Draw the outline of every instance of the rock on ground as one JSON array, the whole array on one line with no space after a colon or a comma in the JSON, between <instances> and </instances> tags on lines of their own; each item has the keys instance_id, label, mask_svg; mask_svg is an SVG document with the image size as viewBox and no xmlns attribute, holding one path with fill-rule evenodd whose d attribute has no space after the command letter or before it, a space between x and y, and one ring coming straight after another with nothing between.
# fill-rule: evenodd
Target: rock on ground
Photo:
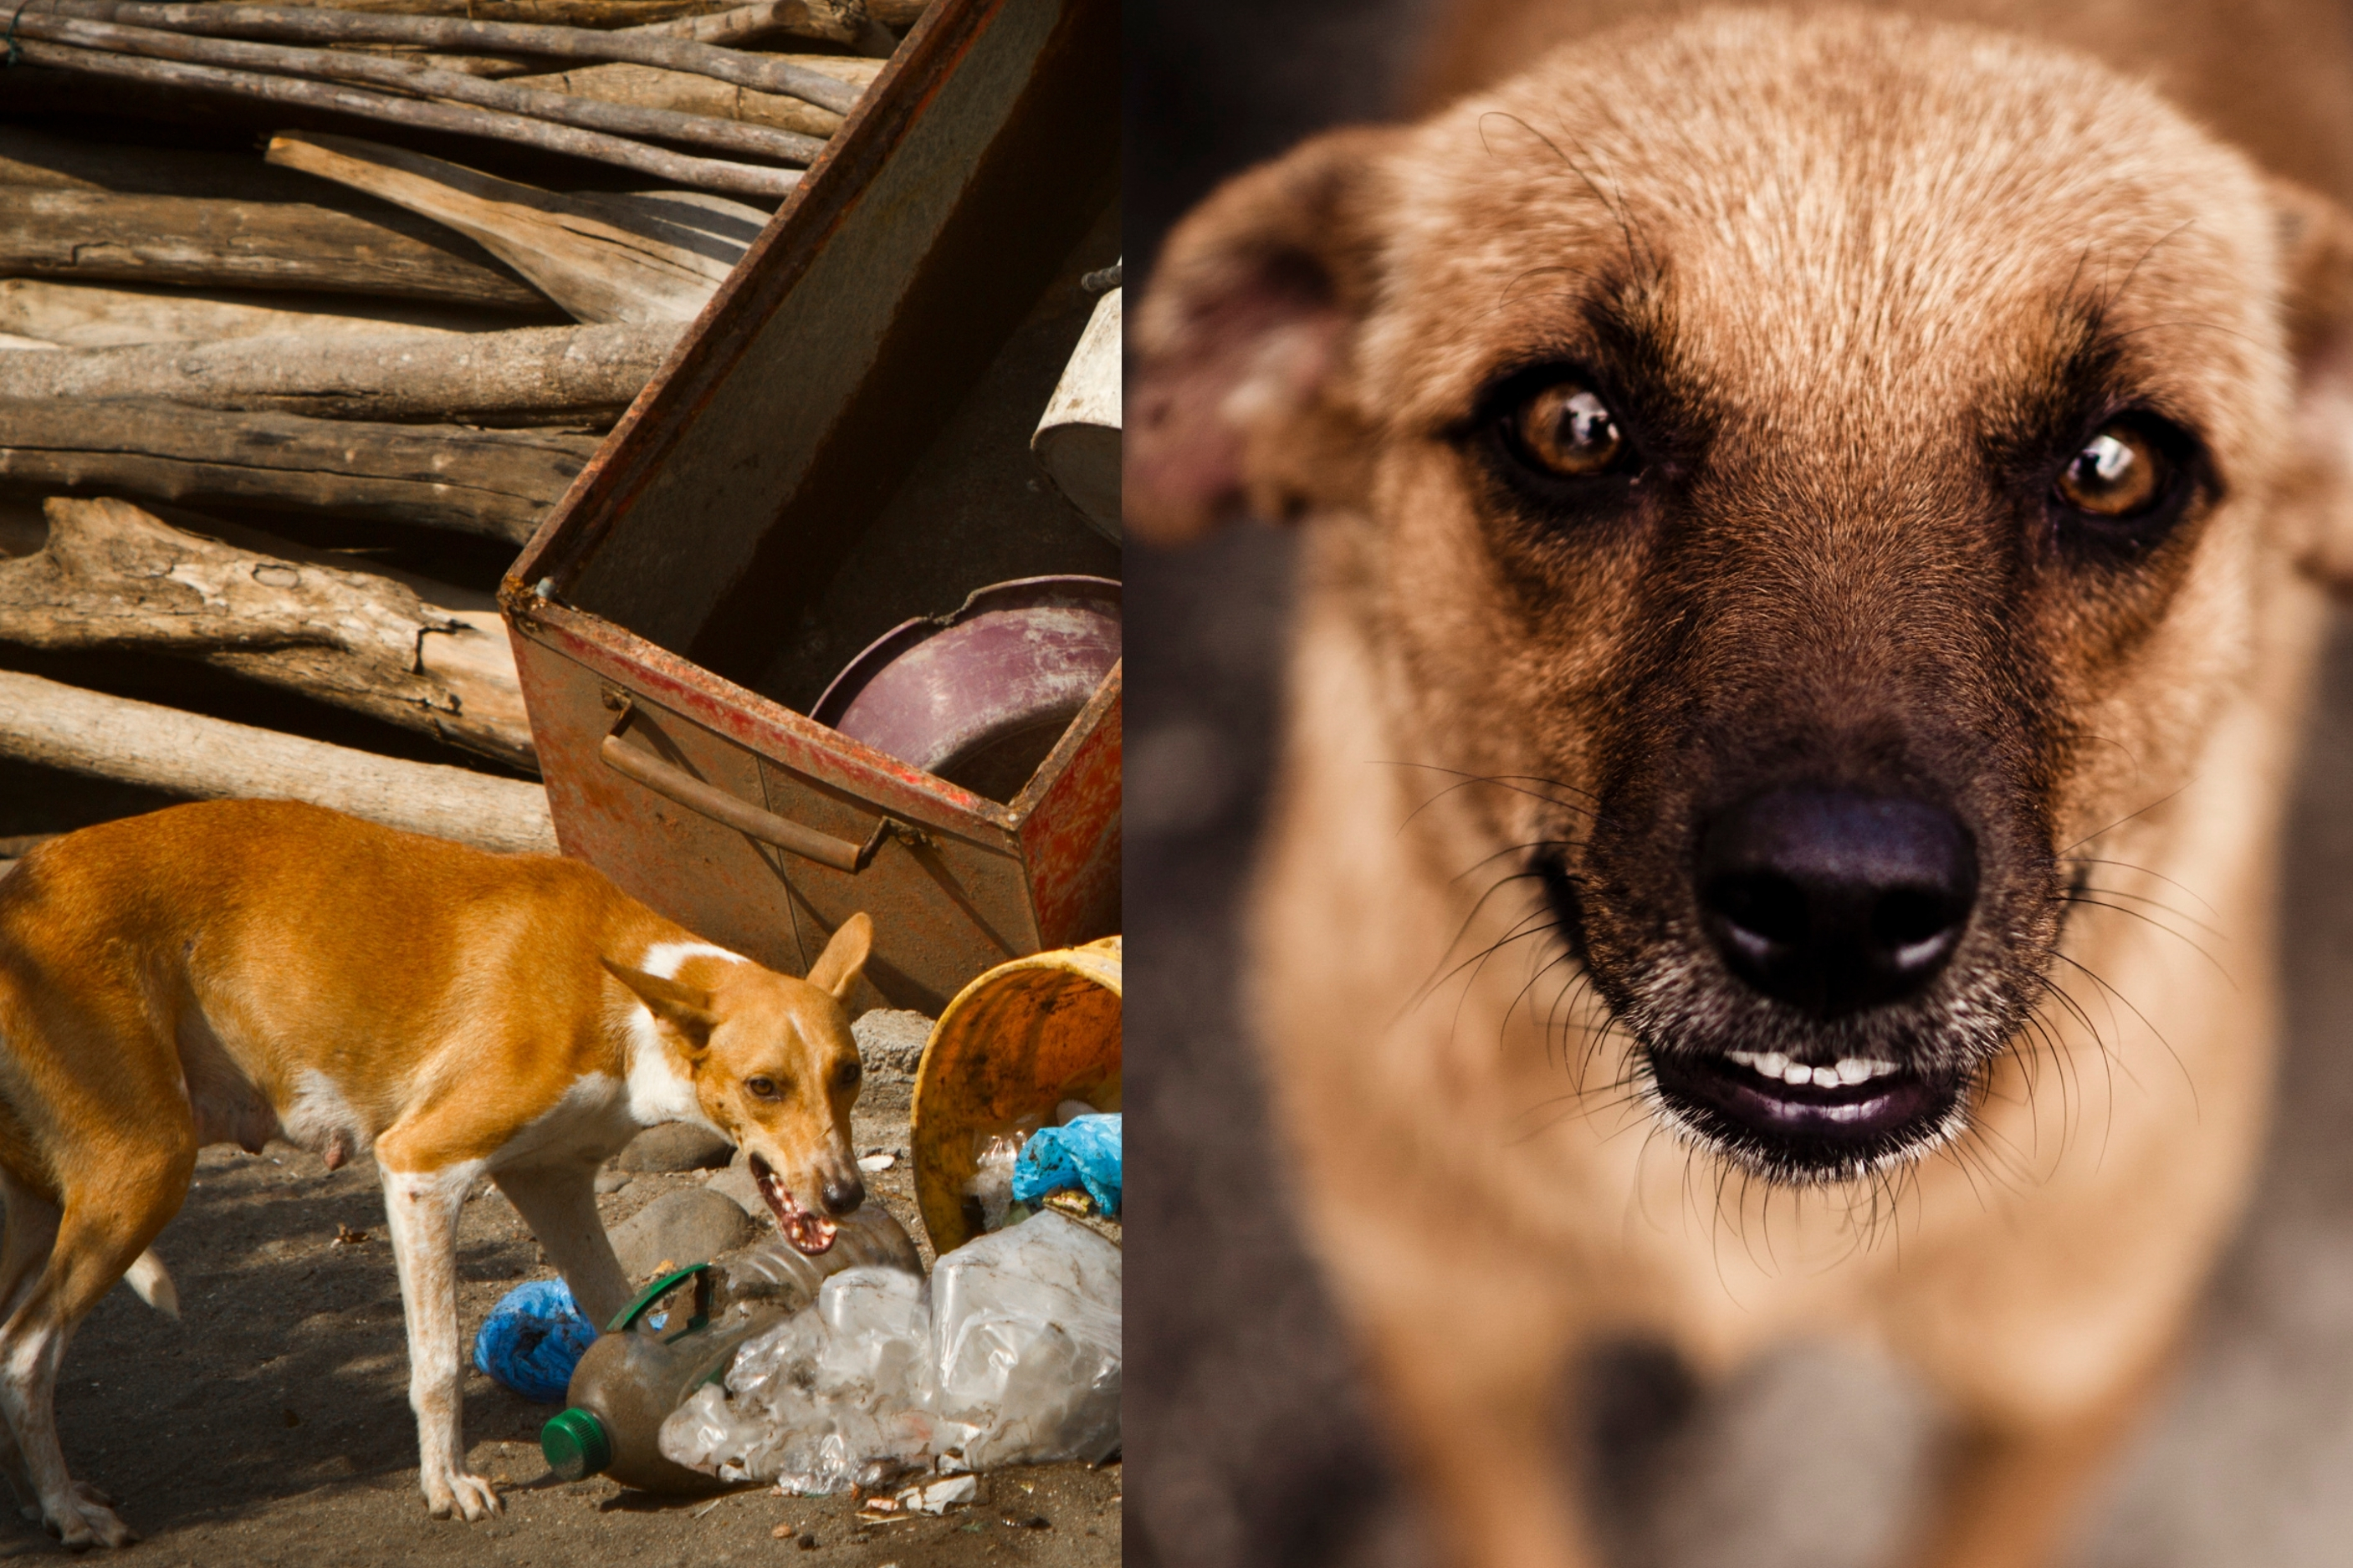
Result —
<instances>
[{"instance_id":1,"label":"rock on ground","mask_svg":"<svg viewBox=\"0 0 2353 1568\"><path fill-rule=\"evenodd\" d=\"M913 1010L875 1009L865 1014L853 1022L852 1030L868 1072L882 1072L912 1080L935 1020Z\"/></svg>"},{"instance_id":2,"label":"rock on ground","mask_svg":"<svg viewBox=\"0 0 2353 1568\"><path fill-rule=\"evenodd\" d=\"M724 1167L733 1154L733 1146L717 1132L691 1123L678 1122L655 1126L638 1133L613 1161L619 1170L630 1172L678 1172Z\"/></svg>"},{"instance_id":3,"label":"rock on ground","mask_svg":"<svg viewBox=\"0 0 2353 1568\"><path fill-rule=\"evenodd\" d=\"M610 1237L624 1271L634 1280L649 1278L664 1259L680 1266L711 1259L750 1240L756 1226L751 1214L726 1194L704 1186L688 1188L663 1195L613 1229Z\"/></svg>"}]
</instances>

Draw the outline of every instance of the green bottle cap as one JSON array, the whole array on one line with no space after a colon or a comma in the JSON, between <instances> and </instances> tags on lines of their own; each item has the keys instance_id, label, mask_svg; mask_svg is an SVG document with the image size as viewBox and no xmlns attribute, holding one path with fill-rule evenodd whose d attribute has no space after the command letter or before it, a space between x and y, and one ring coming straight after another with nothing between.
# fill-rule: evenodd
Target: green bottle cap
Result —
<instances>
[{"instance_id":1,"label":"green bottle cap","mask_svg":"<svg viewBox=\"0 0 2353 1568\"><path fill-rule=\"evenodd\" d=\"M588 1410L571 1406L546 1422L542 1434L543 1453L551 1471L561 1480L575 1481L603 1471L613 1459L611 1442L600 1420Z\"/></svg>"}]
</instances>

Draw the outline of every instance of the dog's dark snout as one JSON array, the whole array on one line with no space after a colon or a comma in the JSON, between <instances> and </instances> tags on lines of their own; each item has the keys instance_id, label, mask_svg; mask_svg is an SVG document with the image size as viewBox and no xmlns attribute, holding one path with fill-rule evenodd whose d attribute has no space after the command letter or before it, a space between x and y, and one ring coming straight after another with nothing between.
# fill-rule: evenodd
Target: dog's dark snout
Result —
<instances>
[{"instance_id":1,"label":"dog's dark snout","mask_svg":"<svg viewBox=\"0 0 2353 1568\"><path fill-rule=\"evenodd\" d=\"M1942 968L1957 945L1975 900L1978 869L1973 838L1953 813L1922 802L1831 790L1790 788L1763 794L1721 813L1706 825L1700 839L1697 884L1703 918L1715 944L1735 973L1765 994L1821 1016L1837 1016L1894 1001L1919 990Z\"/></svg>"},{"instance_id":2,"label":"dog's dark snout","mask_svg":"<svg viewBox=\"0 0 2353 1568\"><path fill-rule=\"evenodd\" d=\"M822 1182L819 1196L828 1215L837 1217L854 1212L865 1200L865 1189L861 1179L852 1174L846 1177L828 1177Z\"/></svg>"}]
</instances>

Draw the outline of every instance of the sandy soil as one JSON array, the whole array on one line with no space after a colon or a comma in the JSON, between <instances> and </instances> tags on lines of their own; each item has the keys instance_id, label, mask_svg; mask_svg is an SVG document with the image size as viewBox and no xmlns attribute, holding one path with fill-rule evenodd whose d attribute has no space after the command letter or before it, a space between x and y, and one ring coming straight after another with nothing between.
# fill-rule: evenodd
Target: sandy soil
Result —
<instances>
[{"instance_id":1,"label":"sandy soil","mask_svg":"<svg viewBox=\"0 0 2353 1568\"><path fill-rule=\"evenodd\" d=\"M329 1172L316 1156L275 1145L258 1157L226 1147L205 1152L187 1203L156 1244L179 1288L185 1316L173 1323L119 1286L84 1324L69 1355L57 1405L65 1451L77 1474L122 1499L125 1517L147 1536L130 1559L156 1564L530 1563L920 1565L1039 1564L1040 1568L1099 1568L1120 1558L1122 1468L1063 1465L984 1476L979 1504L935 1520L861 1526L849 1499L787 1500L766 1489L675 1502L628 1493L603 1479L565 1485L547 1475L536 1435L554 1407L531 1404L468 1367L464 1420L471 1467L500 1484L508 1510L498 1521L473 1525L428 1518L417 1489L415 1426L406 1404L406 1355L398 1289L373 1168ZM467 1348L486 1312L520 1280L554 1276L515 1211L488 1185L464 1209L459 1245L459 1310ZM860 1149L897 1148L900 1164L870 1179L870 1190L918 1235L905 1160L903 1107L860 1121ZM642 1173L600 1201L609 1227L663 1193L702 1176ZM0 1559L36 1557L59 1550L37 1525L0 1525Z\"/></svg>"}]
</instances>

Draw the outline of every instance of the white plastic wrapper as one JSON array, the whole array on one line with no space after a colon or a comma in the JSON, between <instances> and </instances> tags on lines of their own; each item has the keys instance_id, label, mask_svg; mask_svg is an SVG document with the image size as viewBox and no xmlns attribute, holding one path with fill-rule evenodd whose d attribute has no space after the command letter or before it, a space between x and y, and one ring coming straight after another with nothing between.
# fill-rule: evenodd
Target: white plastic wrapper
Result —
<instances>
[{"instance_id":1,"label":"white plastic wrapper","mask_svg":"<svg viewBox=\"0 0 2353 1568\"><path fill-rule=\"evenodd\" d=\"M893 1269L855 1268L826 1280L814 1305L742 1347L722 1384L706 1384L665 1421L658 1440L667 1458L732 1481L776 1479L783 1490L813 1496L885 1483L915 1469L949 1472L1069 1458L1103 1459L1120 1446L1120 1251L1113 1244L1050 1211L949 1253L931 1281Z\"/></svg>"},{"instance_id":2,"label":"white plastic wrapper","mask_svg":"<svg viewBox=\"0 0 2353 1568\"><path fill-rule=\"evenodd\" d=\"M974 1428L962 1455L966 1468L982 1470L1008 1464L1103 1459L1120 1447L1122 1253L1104 1237L1049 1209L1009 1229L987 1235L941 1258L931 1280L933 1407L944 1419Z\"/></svg>"}]
</instances>

